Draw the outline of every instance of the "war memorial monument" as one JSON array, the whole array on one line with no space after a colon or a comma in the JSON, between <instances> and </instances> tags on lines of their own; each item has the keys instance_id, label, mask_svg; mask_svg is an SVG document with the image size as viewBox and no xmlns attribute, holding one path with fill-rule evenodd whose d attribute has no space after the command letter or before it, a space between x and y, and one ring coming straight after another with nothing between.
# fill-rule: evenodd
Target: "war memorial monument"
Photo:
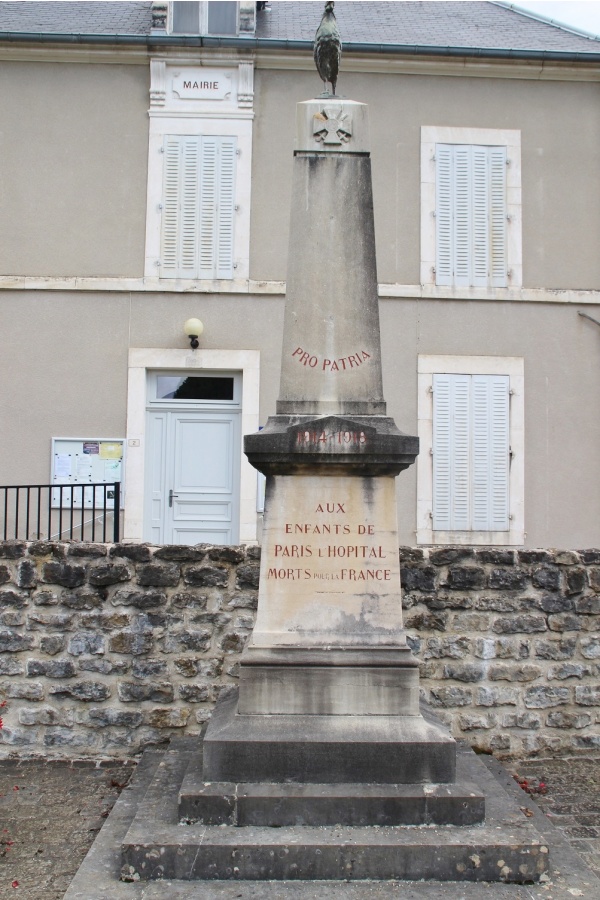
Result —
<instances>
[{"instance_id":1,"label":"war memorial monument","mask_svg":"<svg viewBox=\"0 0 600 900\"><path fill-rule=\"evenodd\" d=\"M418 439L402 433L387 415L383 392L367 105L327 93L298 105L280 390L276 411L263 430L245 439L247 458L267 479L258 610L255 628L241 662L239 690L219 701L203 738L191 751L165 755L123 843L123 870L137 879L238 880L387 879L536 882L548 867L547 849L519 811L489 786L494 780L472 752L459 749L447 730L419 705L419 664L408 647L402 621L395 478L416 460ZM335 88L339 44L332 3L327 2L314 53L320 76Z\"/></svg>"}]
</instances>

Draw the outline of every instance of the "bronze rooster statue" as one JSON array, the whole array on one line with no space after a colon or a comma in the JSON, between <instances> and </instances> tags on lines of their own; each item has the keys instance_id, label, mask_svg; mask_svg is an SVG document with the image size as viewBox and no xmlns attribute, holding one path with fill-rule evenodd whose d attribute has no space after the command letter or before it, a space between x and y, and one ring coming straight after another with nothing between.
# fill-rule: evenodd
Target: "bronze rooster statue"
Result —
<instances>
[{"instance_id":1,"label":"bronze rooster statue","mask_svg":"<svg viewBox=\"0 0 600 900\"><path fill-rule=\"evenodd\" d=\"M330 81L335 96L342 46L340 36L333 10L335 2L326 2L323 17L315 35L314 50L314 59L318 73L324 83L326 93L326 83Z\"/></svg>"}]
</instances>

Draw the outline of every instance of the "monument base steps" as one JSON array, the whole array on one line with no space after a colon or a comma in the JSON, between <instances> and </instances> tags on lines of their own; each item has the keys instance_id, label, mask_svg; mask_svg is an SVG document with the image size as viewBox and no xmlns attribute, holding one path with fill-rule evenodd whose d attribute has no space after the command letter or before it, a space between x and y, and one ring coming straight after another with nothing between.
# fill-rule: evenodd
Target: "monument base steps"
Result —
<instances>
[{"instance_id":1,"label":"monument base steps","mask_svg":"<svg viewBox=\"0 0 600 900\"><path fill-rule=\"evenodd\" d=\"M376 805L381 793L390 798L390 814L401 809L403 795L415 811L429 790L441 800L438 811L441 816L445 801L451 809L456 786L474 783L470 815L485 801L486 825L403 825L399 826L285 825L281 827L187 824L180 819L180 810L189 810L204 787L211 788L216 811L219 790L201 782L201 744L196 751L165 753L121 845L124 877L144 882L159 879L181 881L326 881L411 880L535 883L549 868L549 850L516 803L503 790L472 751L460 748L457 756L458 785L422 786L422 796L414 787L403 794L403 786L361 786L274 785L245 786L237 795L249 798L241 815L262 816L261 808L276 809L278 792L288 810L304 795L323 798L316 803L327 816L338 801L348 809L355 800ZM221 810L232 801L226 790L222 792Z\"/></svg>"},{"instance_id":2,"label":"monument base steps","mask_svg":"<svg viewBox=\"0 0 600 900\"><path fill-rule=\"evenodd\" d=\"M379 784L322 784L262 783L258 784L206 782L202 772L201 759L190 764L179 793L179 819L190 824L274 827L295 826L327 826L468 825L481 824L485 817L485 797L474 784L383 785Z\"/></svg>"}]
</instances>

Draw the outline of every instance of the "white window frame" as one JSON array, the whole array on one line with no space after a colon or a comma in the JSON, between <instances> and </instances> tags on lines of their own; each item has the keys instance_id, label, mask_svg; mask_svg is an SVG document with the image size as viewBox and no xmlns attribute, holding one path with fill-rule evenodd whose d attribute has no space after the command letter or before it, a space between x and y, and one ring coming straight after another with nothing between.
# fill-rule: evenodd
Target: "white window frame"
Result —
<instances>
[{"instance_id":1,"label":"white window frame","mask_svg":"<svg viewBox=\"0 0 600 900\"><path fill-rule=\"evenodd\" d=\"M417 543L433 545L444 544L480 545L523 545L525 537L524 522L524 359L519 357L449 356L418 355L418 433L420 441L420 451L417 461ZM509 377L510 391L509 435L511 455L509 482L509 531L433 531L433 378L434 374L503 375Z\"/></svg>"},{"instance_id":2,"label":"white window frame","mask_svg":"<svg viewBox=\"0 0 600 900\"><path fill-rule=\"evenodd\" d=\"M209 71L218 71L230 88L223 99L181 99L174 88L174 79L183 72L198 72L198 61L184 59L178 64L172 64L160 59L151 59L150 117L144 281L160 289L161 283L182 290L198 288L219 290L229 287L246 290L249 274L253 106L253 63L245 61L231 66L219 66ZM166 136L219 137L234 137L236 142L235 201L233 233L234 260L233 279L212 279L160 277L165 151Z\"/></svg>"},{"instance_id":3,"label":"white window frame","mask_svg":"<svg viewBox=\"0 0 600 900\"><path fill-rule=\"evenodd\" d=\"M195 351L157 348L133 348L129 350L127 428L128 476L124 521L124 540L143 541L144 510L146 417L148 384L148 371L180 372L184 374L219 372L241 372L242 379L241 398L241 441L240 500L239 504L240 516L239 527L240 543L256 543L258 533L257 510L257 484L256 471L249 463L243 451L243 436L258 431L259 424L260 350L213 350L199 349Z\"/></svg>"},{"instance_id":4,"label":"white window frame","mask_svg":"<svg viewBox=\"0 0 600 900\"><path fill-rule=\"evenodd\" d=\"M522 203L521 180L521 132L517 130L430 126L421 127L421 254L420 277L422 286L433 286L439 291L463 296L471 291L480 296L483 291L491 299L500 295L508 289L522 287ZM506 208L507 214L506 237L507 287L444 287L436 284L436 144L482 146L501 146L506 148L507 161L506 172Z\"/></svg>"}]
</instances>

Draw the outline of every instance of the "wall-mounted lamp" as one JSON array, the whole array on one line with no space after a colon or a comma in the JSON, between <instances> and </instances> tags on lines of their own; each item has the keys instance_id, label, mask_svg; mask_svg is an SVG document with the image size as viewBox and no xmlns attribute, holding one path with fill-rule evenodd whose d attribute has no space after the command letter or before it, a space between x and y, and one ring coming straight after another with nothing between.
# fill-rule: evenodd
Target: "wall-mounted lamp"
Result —
<instances>
[{"instance_id":1,"label":"wall-mounted lamp","mask_svg":"<svg viewBox=\"0 0 600 900\"><path fill-rule=\"evenodd\" d=\"M195 350L199 345L198 337L203 333L204 327L202 322L197 318L189 318L184 325L184 333L189 339L191 348Z\"/></svg>"},{"instance_id":2,"label":"wall-mounted lamp","mask_svg":"<svg viewBox=\"0 0 600 900\"><path fill-rule=\"evenodd\" d=\"M600 326L600 321L599 321L586 313L579 311L578 310L578 315L591 321Z\"/></svg>"}]
</instances>

